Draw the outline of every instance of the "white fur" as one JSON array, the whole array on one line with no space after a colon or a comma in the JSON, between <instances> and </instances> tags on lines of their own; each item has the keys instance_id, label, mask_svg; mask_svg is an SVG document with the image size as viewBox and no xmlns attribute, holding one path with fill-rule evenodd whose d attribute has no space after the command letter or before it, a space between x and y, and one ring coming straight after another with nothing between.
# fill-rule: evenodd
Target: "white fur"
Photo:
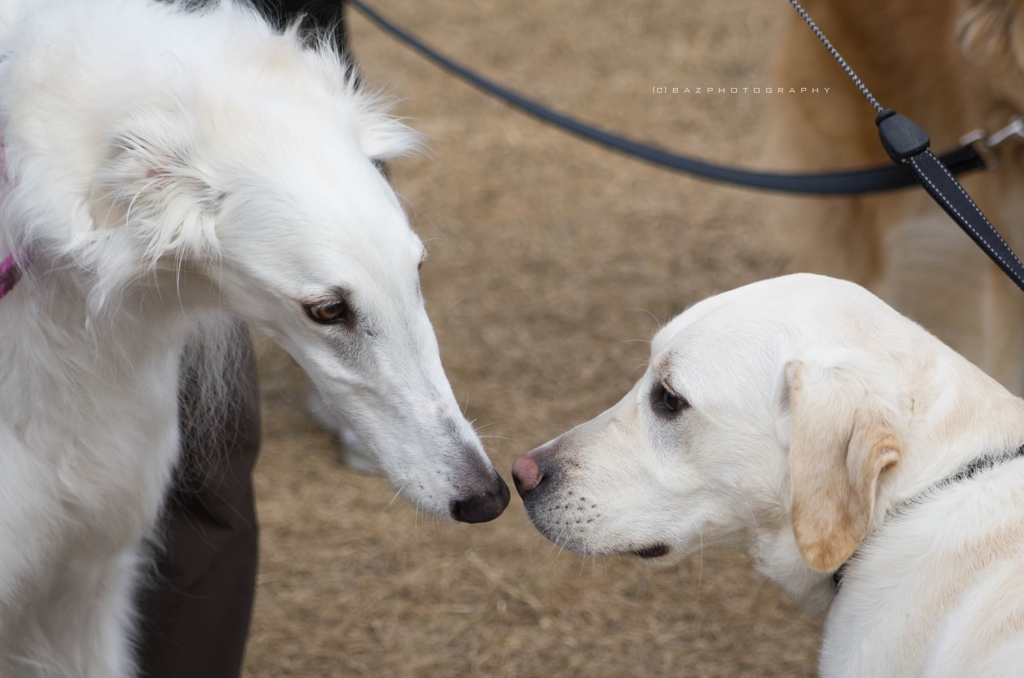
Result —
<instances>
[{"instance_id":1,"label":"white fur","mask_svg":"<svg viewBox=\"0 0 1024 678\"><path fill-rule=\"evenodd\" d=\"M0 1L0 48L13 53L0 67L0 121L9 181L0 188L0 253L21 252L26 276L0 304L0 675L117 678L133 675L131 590L139 568L139 544L155 523L178 449L177 393L179 355L200 321L227 315L239 316L278 342L305 368L329 407L353 427L406 497L428 512L447 517L453 501L504 487L458 407L444 374L417 280L423 246L410 229L393 190L371 162L405 152L416 142L412 132L388 116L377 98L355 87L345 67L329 49L303 49L294 33L275 34L253 11L227 3L194 13L143 0ZM316 324L302 305L335 298L344 289L357 316L352 326Z\"/></svg>"},{"instance_id":2,"label":"white fur","mask_svg":"<svg viewBox=\"0 0 1024 678\"><path fill-rule=\"evenodd\" d=\"M829 610L820 668L823 677L1021 676L1024 626L1024 459L1016 458L949 485L935 487L977 457L1014 450L1024 442L1024 403L918 326L855 284L817 276L795 275L757 283L702 301L671 322L654 339L648 372L618 405L530 454L546 477L524 499L532 521L545 536L571 549L596 554L638 551L659 544L670 549L660 560L671 562L707 546L726 545L747 552L759 571L813 611ZM849 556L844 551L822 572L819 545L837 545L843 523L824 520L823 543L808 541L807 523L829 514L865 516L842 501L848 477L859 481L865 460L877 460L883 469L865 490L869 524L847 565L841 590L835 595L831 571ZM692 406L668 415L649 397L663 382ZM795 503L819 493L814 515L795 520ZM826 446L796 450L808 440L808 431L840 443L834 451ZM821 468L807 484L795 471ZM860 446L874 434L881 444Z\"/></svg>"}]
</instances>

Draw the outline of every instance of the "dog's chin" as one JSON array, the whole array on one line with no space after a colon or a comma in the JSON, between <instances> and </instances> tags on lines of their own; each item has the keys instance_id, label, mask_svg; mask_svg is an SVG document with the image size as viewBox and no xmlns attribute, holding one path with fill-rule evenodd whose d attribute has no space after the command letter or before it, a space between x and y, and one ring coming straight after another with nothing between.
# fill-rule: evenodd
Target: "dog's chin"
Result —
<instances>
[{"instance_id":1,"label":"dog's chin","mask_svg":"<svg viewBox=\"0 0 1024 678\"><path fill-rule=\"evenodd\" d=\"M548 521L550 515L541 508L527 505L527 512L536 530L551 542L564 549L587 556L602 556L633 555L653 565L674 564L683 559L688 553L672 546L667 541L659 541L623 543L616 540L610 541L601 538L600 534L591 533L582 535L565 535L561 525L557 521L553 524Z\"/></svg>"},{"instance_id":2,"label":"dog's chin","mask_svg":"<svg viewBox=\"0 0 1024 678\"><path fill-rule=\"evenodd\" d=\"M664 542L656 542L640 547L603 545L589 540L573 539L556 539L543 530L540 530L543 535L562 548L583 555L592 556L611 557L621 555L632 555L655 567L665 567L677 564L686 558L689 553L681 549L675 548Z\"/></svg>"},{"instance_id":3,"label":"dog's chin","mask_svg":"<svg viewBox=\"0 0 1024 678\"><path fill-rule=\"evenodd\" d=\"M670 545L664 542L657 542L638 549L631 549L628 553L640 559L649 566L659 568L665 568L677 565L694 552L679 545Z\"/></svg>"},{"instance_id":4,"label":"dog's chin","mask_svg":"<svg viewBox=\"0 0 1024 678\"><path fill-rule=\"evenodd\" d=\"M633 549L632 553L638 557L645 560L655 560L663 558L667 556L671 553L671 549L667 544L661 543L657 543L649 546L637 549Z\"/></svg>"}]
</instances>

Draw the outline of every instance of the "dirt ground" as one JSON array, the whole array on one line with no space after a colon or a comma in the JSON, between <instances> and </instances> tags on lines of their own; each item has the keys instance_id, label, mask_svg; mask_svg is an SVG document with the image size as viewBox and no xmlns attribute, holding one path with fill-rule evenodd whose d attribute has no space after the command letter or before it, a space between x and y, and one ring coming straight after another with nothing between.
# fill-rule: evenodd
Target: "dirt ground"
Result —
<instances>
[{"instance_id":1,"label":"dirt ground","mask_svg":"<svg viewBox=\"0 0 1024 678\"><path fill-rule=\"evenodd\" d=\"M418 514L382 478L359 475L341 464L336 442L307 416L305 377L282 351L262 340L259 345L264 397L264 448L256 476L263 547L257 602L248 651L246 676L521 676L751 676L813 676L822 625L755 573L743 555L712 549L670 569L655 569L633 558L587 559L555 548L531 528L517 496L500 520L479 526L448 524ZM397 111L428 136L429 153L398 162L394 180L431 255L422 273L425 296L452 386L506 481L514 458L615 403L642 372L650 338L660 324L706 295L780 273L787 262L784 241L768 222L776 198L691 180L593 147L510 110L434 68L350 10L353 47L368 79L402 99ZM763 123L773 100L768 95L717 93L717 88L774 86L765 73L788 3L738 0L679 3L650 0L438 0L428 3L376 0L375 7L450 55L537 99L603 127L676 150L746 165L758 165Z\"/></svg>"}]
</instances>

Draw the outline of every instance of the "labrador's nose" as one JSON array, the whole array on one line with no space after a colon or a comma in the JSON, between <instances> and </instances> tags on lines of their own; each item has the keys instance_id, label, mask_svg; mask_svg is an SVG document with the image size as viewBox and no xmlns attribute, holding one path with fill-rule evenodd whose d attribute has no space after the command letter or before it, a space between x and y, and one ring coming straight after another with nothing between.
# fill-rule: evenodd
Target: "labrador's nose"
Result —
<instances>
[{"instance_id":1,"label":"labrador's nose","mask_svg":"<svg viewBox=\"0 0 1024 678\"><path fill-rule=\"evenodd\" d=\"M557 443L548 443L516 459L512 468L513 481L520 496L525 500L528 494L536 491L553 472L555 465L551 459L557 450Z\"/></svg>"},{"instance_id":2,"label":"labrador's nose","mask_svg":"<svg viewBox=\"0 0 1024 678\"><path fill-rule=\"evenodd\" d=\"M538 487L543 480L543 476L537 463L531 455L527 454L516 459L512 467L512 476L518 493L522 496Z\"/></svg>"}]
</instances>

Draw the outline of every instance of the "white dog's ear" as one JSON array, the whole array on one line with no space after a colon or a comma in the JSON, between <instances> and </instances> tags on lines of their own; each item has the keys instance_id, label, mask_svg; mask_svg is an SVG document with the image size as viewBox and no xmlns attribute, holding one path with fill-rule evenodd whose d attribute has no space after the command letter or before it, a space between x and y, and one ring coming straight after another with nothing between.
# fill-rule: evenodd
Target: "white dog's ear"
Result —
<instances>
[{"instance_id":1,"label":"white dog's ear","mask_svg":"<svg viewBox=\"0 0 1024 678\"><path fill-rule=\"evenodd\" d=\"M836 569L851 556L871 526L878 478L883 470L899 461L901 453L901 419L895 377L877 360L860 353L844 352L840 354L792 361L786 365L784 403L789 420L789 460L792 484L791 516L796 543L804 560L815 570L829 572Z\"/></svg>"},{"instance_id":2,"label":"white dog's ear","mask_svg":"<svg viewBox=\"0 0 1024 678\"><path fill-rule=\"evenodd\" d=\"M169 253L198 254L216 248L215 218L224 198L223 192L213 188L186 140L169 116L159 116L156 120L137 121L128 129L119 131L111 137L106 154L97 171L89 194L91 218L98 229L127 225L143 240L147 255L154 259Z\"/></svg>"},{"instance_id":3,"label":"white dog's ear","mask_svg":"<svg viewBox=\"0 0 1024 678\"><path fill-rule=\"evenodd\" d=\"M419 134L398 120L382 111L369 110L363 113L358 126L358 139L361 150L372 160L385 161L413 153L421 148L421 138Z\"/></svg>"}]
</instances>

